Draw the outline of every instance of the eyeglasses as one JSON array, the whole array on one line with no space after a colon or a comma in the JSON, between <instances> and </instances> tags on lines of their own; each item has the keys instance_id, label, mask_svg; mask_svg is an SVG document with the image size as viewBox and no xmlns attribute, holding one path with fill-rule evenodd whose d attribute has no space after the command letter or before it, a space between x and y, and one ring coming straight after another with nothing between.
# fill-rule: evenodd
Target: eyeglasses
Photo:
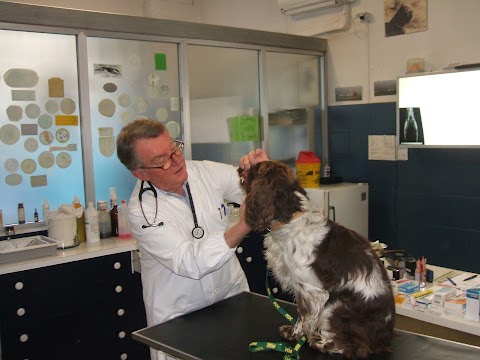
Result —
<instances>
[{"instance_id":1,"label":"eyeglasses","mask_svg":"<svg viewBox=\"0 0 480 360\"><path fill-rule=\"evenodd\" d=\"M158 169L167 170L171 167L172 163L172 159L173 155L179 155L183 153L184 147L184 142L179 140L173 139L172 138L171 151L170 155L165 155L166 159L163 165L155 166L146 166L138 167L138 169Z\"/></svg>"}]
</instances>

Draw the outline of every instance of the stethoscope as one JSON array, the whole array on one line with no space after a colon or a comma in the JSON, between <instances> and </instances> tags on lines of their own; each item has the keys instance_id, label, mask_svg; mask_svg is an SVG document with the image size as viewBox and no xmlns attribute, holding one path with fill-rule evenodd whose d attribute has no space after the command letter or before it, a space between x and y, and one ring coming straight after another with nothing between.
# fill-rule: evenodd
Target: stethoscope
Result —
<instances>
[{"instance_id":1,"label":"stethoscope","mask_svg":"<svg viewBox=\"0 0 480 360\"><path fill-rule=\"evenodd\" d=\"M157 227L165 225L163 222L156 223L156 219L158 212L157 192L155 188L150 181L147 181L149 187L144 188L144 180L141 183L141 188L139 192L139 201L141 210L144 218L147 224L142 225L143 230L150 227ZM155 199L155 217L152 223L149 222L145 214L143 209L142 200L143 194L148 191L152 191ZM204 232L203 228L198 225L198 223L195 209L188 182L186 184L186 188L190 206L192 212L194 223L194 227L191 233L195 239L199 239L204 236Z\"/></svg>"}]
</instances>

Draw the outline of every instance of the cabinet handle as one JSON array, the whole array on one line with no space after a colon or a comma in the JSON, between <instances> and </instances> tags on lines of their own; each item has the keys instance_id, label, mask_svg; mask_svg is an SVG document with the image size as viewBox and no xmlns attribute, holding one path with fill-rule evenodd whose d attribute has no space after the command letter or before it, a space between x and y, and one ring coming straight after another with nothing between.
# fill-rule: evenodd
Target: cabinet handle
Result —
<instances>
[{"instance_id":1,"label":"cabinet handle","mask_svg":"<svg viewBox=\"0 0 480 360\"><path fill-rule=\"evenodd\" d=\"M19 317L24 316L26 311L25 310L24 308L18 308L17 310L17 314Z\"/></svg>"},{"instance_id":2,"label":"cabinet handle","mask_svg":"<svg viewBox=\"0 0 480 360\"><path fill-rule=\"evenodd\" d=\"M128 356L128 354L126 353L122 353L120 357L121 360L127 360Z\"/></svg>"},{"instance_id":3,"label":"cabinet handle","mask_svg":"<svg viewBox=\"0 0 480 360\"><path fill-rule=\"evenodd\" d=\"M125 312L125 310L121 308L119 310L118 308L117 315L119 316L123 316Z\"/></svg>"},{"instance_id":4,"label":"cabinet handle","mask_svg":"<svg viewBox=\"0 0 480 360\"><path fill-rule=\"evenodd\" d=\"M118 270L119 269L121 268L121 263L119 262L115 262L114 265L114 269Z\"/></svg>"},{"instance_id":5,"label":"cabinet handle","mask_svg":"<svg viewBox=\"0 0 480 360\"><path fill-rule=\"evenodd\" d=\"M28 341L28 336L27 334L23 334L20 336L20 340L23 344L24 343Z\"/></svg>"},{"instance_id":6,"label":"cabinet handle","mask_svg":"<svg viewBox=\"0 0 480 360\"><path fill-rule=\"evenodd\" d=\"M126 334L124 331L120 331L118 334L118 337L121 339L125 338Z\"/></svg>"},{"instance_id":7,"label":"cabinet handle","mask_svg":"<svg viewBox=\"0 0 480 360\"><path fill-rule=\"evenodd\" d=\"M115 287L115 291L118 293L121 293L123 289L121 285L119 285Z\"/></svg>"},{"instance_id":8,"label":"cabinet handle","mask_svg":"<svg viewBox=\"0 0 480 360\"><path fill-rule=\"evenodd\" d=\"M23 282L17 282L15 285L15 289L18 290L22 290L24 286Z\"/></svg>"}]
</instances>

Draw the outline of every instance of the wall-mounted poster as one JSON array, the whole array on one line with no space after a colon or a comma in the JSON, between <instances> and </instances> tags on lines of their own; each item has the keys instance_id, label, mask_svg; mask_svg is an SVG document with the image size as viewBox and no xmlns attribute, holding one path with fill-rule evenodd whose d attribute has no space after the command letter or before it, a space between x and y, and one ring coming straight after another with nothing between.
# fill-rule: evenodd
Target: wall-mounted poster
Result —
<instances>
[{"instance_id":1,"label":"wall-mounted poster","mask_svg":"<svg viewBox=\"0 0 480 360\"><path fill-rule=\"evenodd\" d=\"M384 0L385 37L387 37L406 34L415 32L424 31L427 29L427 24L426 20L427 16L426 11L426 0Z\"/></svg>"},{"instance_id":2,"label":"wall-mounted poster","mask_svg":"<svg viewBox=\"0 0 480 360\"><path fill-rule=\"evenodd\" d=\"M362 100L362 87L360 86L353 86L351 87L341 87L335 88L335 97L336 101L351 101Z\"/></svg>"}]
</instances>

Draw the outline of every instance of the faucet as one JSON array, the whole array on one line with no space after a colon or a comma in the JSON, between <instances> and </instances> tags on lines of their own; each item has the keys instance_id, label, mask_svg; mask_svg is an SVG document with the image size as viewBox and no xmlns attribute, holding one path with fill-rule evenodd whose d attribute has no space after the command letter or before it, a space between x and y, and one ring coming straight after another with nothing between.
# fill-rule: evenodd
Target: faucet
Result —
<instances>
[{"instance_id":1,"label":"faucet","mask_svg":"<svg viewBox=\"0 0 480 360\"><path fill-rule=\"evenodd\" d=\"M6 236L10 236L15 235L15 227L13 226L7 226L5 227L6 235Z\"/></svg>"}]
</instances>

